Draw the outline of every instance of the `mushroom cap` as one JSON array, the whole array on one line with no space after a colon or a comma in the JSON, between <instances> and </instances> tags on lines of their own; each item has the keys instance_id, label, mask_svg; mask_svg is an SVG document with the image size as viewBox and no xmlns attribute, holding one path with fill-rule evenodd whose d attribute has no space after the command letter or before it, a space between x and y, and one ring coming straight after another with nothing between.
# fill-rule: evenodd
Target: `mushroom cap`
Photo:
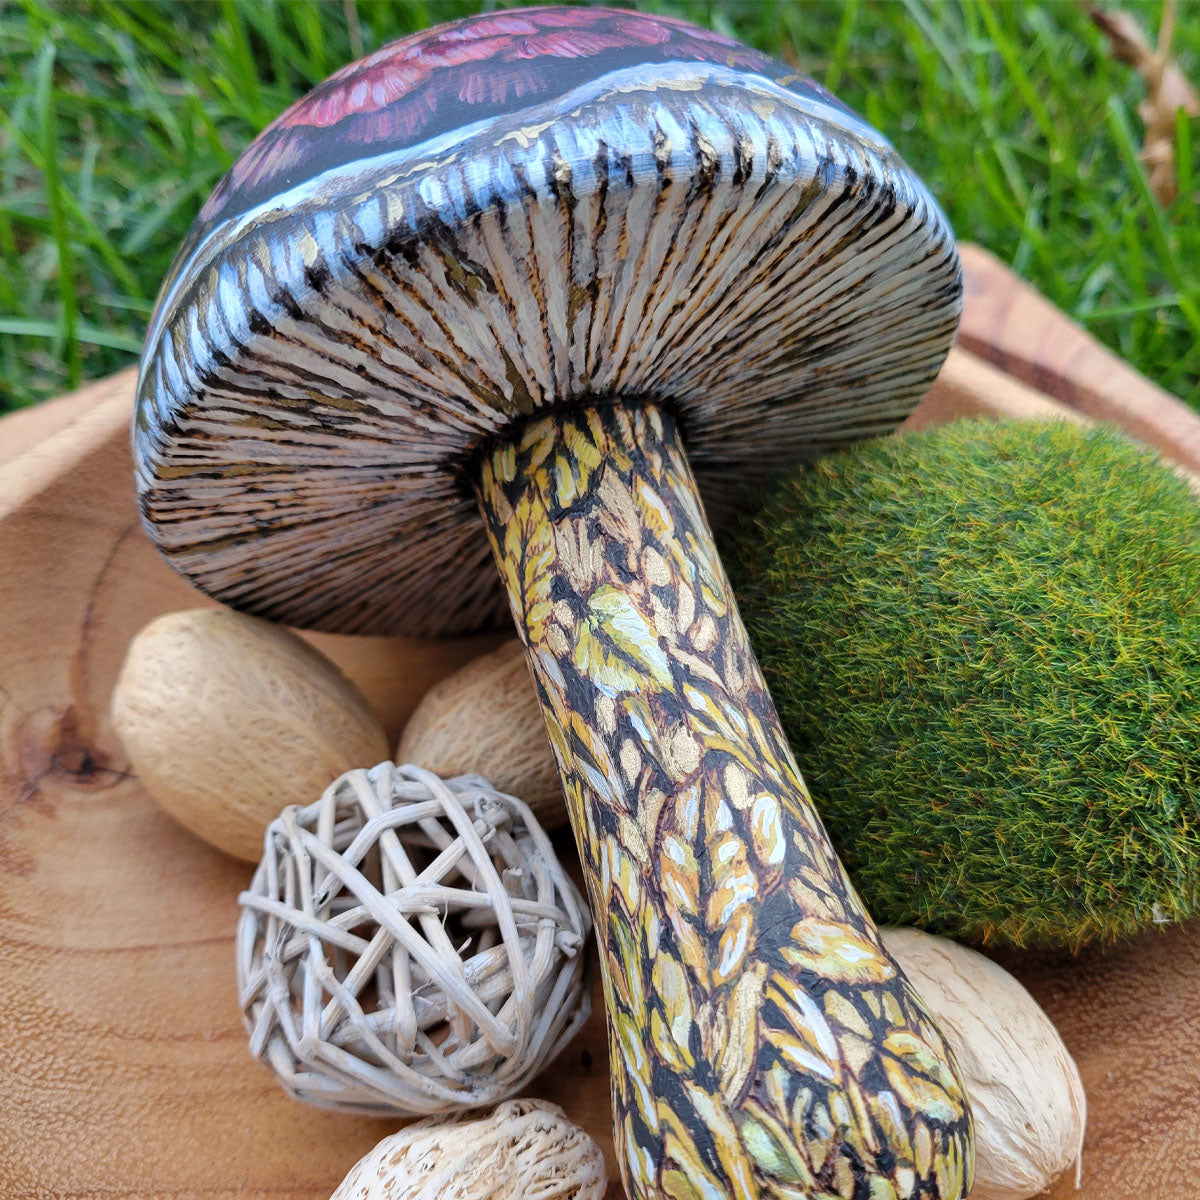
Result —
<instances>
[{"instance_id":1,"label":"mushroom cap","mask_svg":"<svg viewBox=\"0 0 1200 1200\"><path fill-rule=\"evenodd\" d=\"M678 418L708 511L718 519L772 474L799 460L894 428L925 391L949 349L961 307L961 275L951 232L935 201L882 137L811 79L724 36L669 18L596 8L544 8L484 14L402 39L344 68L280 116L241 156L205 205L163 284L143 354L133 439L141 515L162 553L200 588L236 607L295 625L338 632L436 634L486 627L508 618L471 488L471 463L514 423L556 405L624 399L662 404Z\"/></svg>"}]
</instances>

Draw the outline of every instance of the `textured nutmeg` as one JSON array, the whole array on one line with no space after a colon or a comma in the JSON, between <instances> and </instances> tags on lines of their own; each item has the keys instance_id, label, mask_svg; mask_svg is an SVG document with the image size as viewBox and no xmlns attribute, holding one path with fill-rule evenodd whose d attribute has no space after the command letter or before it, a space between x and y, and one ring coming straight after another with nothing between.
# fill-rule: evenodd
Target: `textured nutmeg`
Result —
<instances>
[{"instance_id":1,"label":"textured nutmeg","mask_svg":"<svg viewBox=\"0 0 1200 1200\"><path fill-rule=\"evenodd\" d=\"M387 740L381 725L355 686L326 658L293 633L265 621L224 609L197 609L164 614L147 625L130 644L111 701L112 720L134 770L148 793L168 812L198 836L230 854L254 862L260 858L266 826L288 804L308 804L347 769L372 765L387 757Z\"/></svg>"},{"instance_id":2,"label":"textured nutmeg","mask_svg":"<svg viewBox=\"0 0 1200 1200\"><path fill-rule=\"evenodd\" d=\"M882 929L884 943L916 989L950 1045L962 1073L975 1123L975 1181L970 1200L1026 1200L1041 1193L1055 1178L1074 1164L1079 1172L1086 1121L1086 1097L1076 1065L1051 1020L1025 988L1005 970L981 954L951 941L908 928Z\"/></svg>"},{"instance_id":3,"label":"textured nutmeg","mask_svg":"<svg viewBox=\"0 0 1200 1200\"><path fill-rule=\"evenodd\" d=\"M558 1107L539 1100L525 1099L503 1102L488 1116L472 1121L448 1121L441 1117L418 1122L385 1139L355 1165L330 1200L505 1200L512 1197L545 1200L600 1200L606 1188L606 1172L602 1152L594 1140L582 1129L570 1122Z\"/></svg>"},{"instance_id":4,"label":"textured nutmeg","mask_svg":"<svg viewBox=\"0 0 1200 1200\"><path fill-rule=\"evenodd\" d=\"M468 773L482 773L497 789L523 798L543 825L550 829L567 823L567 818L562 787L522 644L515 638L490 653L477 658L433 687L425 696L406 725L397 752L397 763L415 763L445 777Z\"/></svg>"}]
</instances>

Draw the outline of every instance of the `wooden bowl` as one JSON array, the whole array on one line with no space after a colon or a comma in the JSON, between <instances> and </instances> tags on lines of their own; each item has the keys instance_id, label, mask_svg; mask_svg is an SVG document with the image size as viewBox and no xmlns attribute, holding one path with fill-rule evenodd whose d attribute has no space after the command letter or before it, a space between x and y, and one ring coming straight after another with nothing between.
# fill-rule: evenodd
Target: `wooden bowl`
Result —
<instances>
[{"instance_id":1,"label":"wooden bowl","mask_svg":"<svg viewBox=\"0 0 1200 1200\"><path fill-rule=\"evenodd\" d=\"M352 1163L399 1123L335 1115L292 1102L248 1052L235 994L232 947L238 896L251 869L197 841L150 802L131 774L107 718L109 694L129 638L159 612L206 602L161 562L143 534L134 507L128 444L133 375L126 373L0 423L0 1028L0 1194L8 1198L172 1196L178 1200L289 1196L325 1200ZM1096 1200L1152 1195L1158 1200L1192 1200L1200 1170L1200 1005L1200 938L1194 925L1145 936L1106 952L1002 956L1054 1018L1080 1066L1091 1105L1081 1192L1064 1178L1051 1195ZM912 426L967 414L1024 415L1088 413L1116 420L1195 470L1200 469L1200 419L1121 364L981 251L966 246L967 312L958 349ZM426 686L495 642L488 638L436 643L320 636L312 638L362 685L394 735ZM531 1092L560 1104L595 1135L609 1154L612 1198L622 1194L612 1163L604 1025L599 994L591 1024Z\"/></svg>"}]
</instances>

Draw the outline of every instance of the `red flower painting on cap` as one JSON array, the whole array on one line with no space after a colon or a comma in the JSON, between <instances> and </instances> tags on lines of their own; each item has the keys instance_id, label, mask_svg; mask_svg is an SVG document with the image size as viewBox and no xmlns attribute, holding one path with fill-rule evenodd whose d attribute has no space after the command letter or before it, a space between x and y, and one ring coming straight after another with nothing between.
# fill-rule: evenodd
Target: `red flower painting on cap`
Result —
<instances>
[{"instance_id":1,"label":"red flower painting on cap","mask_svg":"<svg viewBox=\"0 0 1200 1200\"><path fill-rule=\"evenodd\" d=\"M466 125L490 113L559 94L596 74L640 62L710 62L775 75L783 65L716 33L672 18L599 8L543 8L483 14L402 38L344 67L279 116L244 152L201 211L201 221L209 222L295 183L297 168L311 178L314 163L321 169L419 142L432 135ZM823 95L823 90L805 80L803 86Z\"/></svg>"}]
</instances>

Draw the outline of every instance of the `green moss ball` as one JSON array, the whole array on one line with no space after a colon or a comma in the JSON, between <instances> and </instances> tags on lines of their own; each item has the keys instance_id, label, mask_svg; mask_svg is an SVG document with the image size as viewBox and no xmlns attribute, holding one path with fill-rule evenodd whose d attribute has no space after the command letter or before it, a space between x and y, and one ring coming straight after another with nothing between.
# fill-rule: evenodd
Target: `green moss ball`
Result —
<instances>
[{"instance_id":1,"label":"green moss ball","mask_svg":"<svg viewBox=\"0 0 1200 1200\"><path fill-rule=\"evenodd\" d=\"M1066 424L960 422L928 432L883 440L813 463L789 478L729 546L730 565L744 617L802 770L839 853L876 920L987 942L1074 947L1194 915L1200 870L1200 505L1185 483L1148 451L1111 431Z\"/></svg>"}]
</instances>

